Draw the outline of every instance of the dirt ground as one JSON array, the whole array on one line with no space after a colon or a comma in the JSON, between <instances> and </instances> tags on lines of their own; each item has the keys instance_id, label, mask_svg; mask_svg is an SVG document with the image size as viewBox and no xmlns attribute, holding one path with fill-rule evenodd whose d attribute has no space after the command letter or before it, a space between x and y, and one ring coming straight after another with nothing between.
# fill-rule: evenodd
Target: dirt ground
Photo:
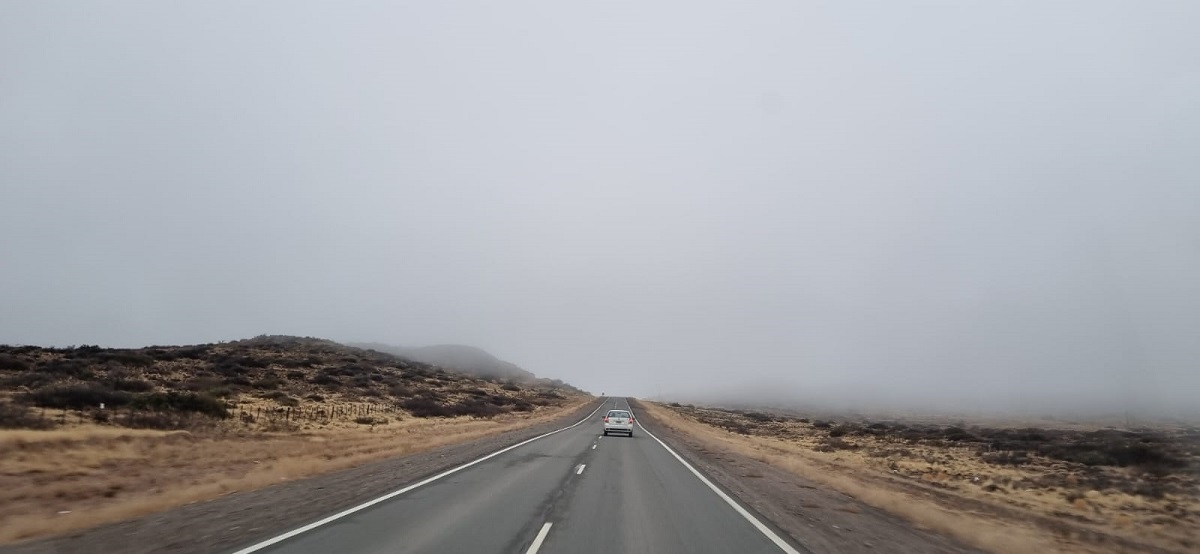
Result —
<instances>
[{"instance_id":1,"label":"dirt ground","mask_svg":"<svg viewBox=\"0 0 1200 554\"><path fill-rule=\"evenodd\" d=\"M993 552L1195 552L1199 541L1195 430L1180 428L1133 431L1102 429L1001 428L957 425L922 425L875 422L831 422L753 412L641 403L644 410L709 461L722 467L742 485L760 489L750 496L768 504L794 506L810 485L844 494L859 511L864 504L879 513L859 519L858 530L873 528L880 512L955 539L964 545ZM795 523L822 517L840 510L835 503L803 500L800 509L783 509L783 517ZM852 544L827 544L814 550L856 551ZM827 540L818 521L809 521L816 542ZM765 474L785 476L770 486L755 485Z\"/></svg>"}]
</instances>

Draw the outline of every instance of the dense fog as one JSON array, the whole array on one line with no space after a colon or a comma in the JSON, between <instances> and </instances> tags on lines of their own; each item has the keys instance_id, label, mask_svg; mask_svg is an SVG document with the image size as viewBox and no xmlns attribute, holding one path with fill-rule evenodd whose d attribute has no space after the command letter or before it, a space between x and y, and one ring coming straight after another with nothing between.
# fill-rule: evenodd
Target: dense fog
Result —
<instances>
[{"instance_id":1,"label":"dense fog","mask_svg":"<svg viewBox=\"0 0 1200 554\"><path fill-rule=\"evenodd\" d=\"M271 333L412 346L451 343L475 345L535 373L601 393L680 399L762 398L849 406L1187 412L1200 392L1200 36L1200 3L1075 1L990 3L622 2L65 2L26 0L0 4L0 344L129 346L211 342Z\"/></svg>"}]
</instances>

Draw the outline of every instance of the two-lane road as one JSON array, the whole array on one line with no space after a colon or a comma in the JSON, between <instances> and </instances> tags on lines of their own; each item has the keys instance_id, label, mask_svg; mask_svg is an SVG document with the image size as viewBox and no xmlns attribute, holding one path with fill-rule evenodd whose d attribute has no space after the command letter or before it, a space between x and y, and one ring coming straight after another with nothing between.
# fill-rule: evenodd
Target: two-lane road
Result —
<instances>
[{"instance_id":1,"label":"two-lane road","mask_svg":"<svg viewBox=\"0 0 1200 554\"><path fill-rule=\"evenodd\" d=\"M306 554L329 553L596 553L761 553L798 552L783 537L718 491L639 425L634 437L602 436L602 418L609 408L629 409L624 399L605 399L595 412L577 424L494 454L444 476L430 479L278 537L248 547L238 552Z\"/></svg>"}]
</instances>

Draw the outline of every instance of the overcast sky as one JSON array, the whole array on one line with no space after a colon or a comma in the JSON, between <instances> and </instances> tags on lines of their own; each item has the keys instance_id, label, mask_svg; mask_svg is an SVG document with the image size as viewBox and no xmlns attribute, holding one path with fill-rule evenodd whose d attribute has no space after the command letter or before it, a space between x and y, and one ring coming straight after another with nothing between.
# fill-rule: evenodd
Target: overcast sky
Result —
<instances>
[{"instance_id":1,"label":"overcast sky","mask_svg":"<svg viewBox=\"0 0 1200 554\"><path fill-rule=\"evenodd\" d=\"M863 2L158 2L8 0L0 4L0 343L131 346L232 340L267 333L416 345L451 342L477 345L537 373L599 392L679 398L762 390L783 397L1021 408L1068 405L1186 407L1200 396L1200 5L1195 1Z\"/></svg>"}]
</instances>

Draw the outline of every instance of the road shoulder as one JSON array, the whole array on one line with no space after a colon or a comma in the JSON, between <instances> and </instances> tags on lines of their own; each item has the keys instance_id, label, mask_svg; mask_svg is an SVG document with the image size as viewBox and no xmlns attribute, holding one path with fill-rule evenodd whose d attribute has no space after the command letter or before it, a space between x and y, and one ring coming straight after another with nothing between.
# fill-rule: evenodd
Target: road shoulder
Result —
<instances>
[{"instance_id":1,"label":"road shoulder","mask_svg":"<svg viewBox=\"0 0 1200 554\"><path fill-rule=\"evenodd\" d=\"M815 552L918 552L929 553L974 552L974 550L949 538L913 527L909 522L816 483L718 445L705 442L661 421L642 403L631 399L630 403L643 424L690 463L748 507L788 534L804 547Z\"/></svg>"},{"instance_id":2,"label":"road shoulder","mask_svg":"<svg viewBox=\"0 0 1200 554\"><path fill-rule=\"evenodd\" d=\"M182 554L224 552L282 533L340 510L348 508L419 481L427 477L536 436L575 423L596 408L598 400L552 421L433 450L374 462L349 469L251 491L230 494L210 501L192 504L128 521L104 526L65 536L0 547L0 552L16 554L57 554L79 552L165 553Z\"/></svg>"}]
</instances>

